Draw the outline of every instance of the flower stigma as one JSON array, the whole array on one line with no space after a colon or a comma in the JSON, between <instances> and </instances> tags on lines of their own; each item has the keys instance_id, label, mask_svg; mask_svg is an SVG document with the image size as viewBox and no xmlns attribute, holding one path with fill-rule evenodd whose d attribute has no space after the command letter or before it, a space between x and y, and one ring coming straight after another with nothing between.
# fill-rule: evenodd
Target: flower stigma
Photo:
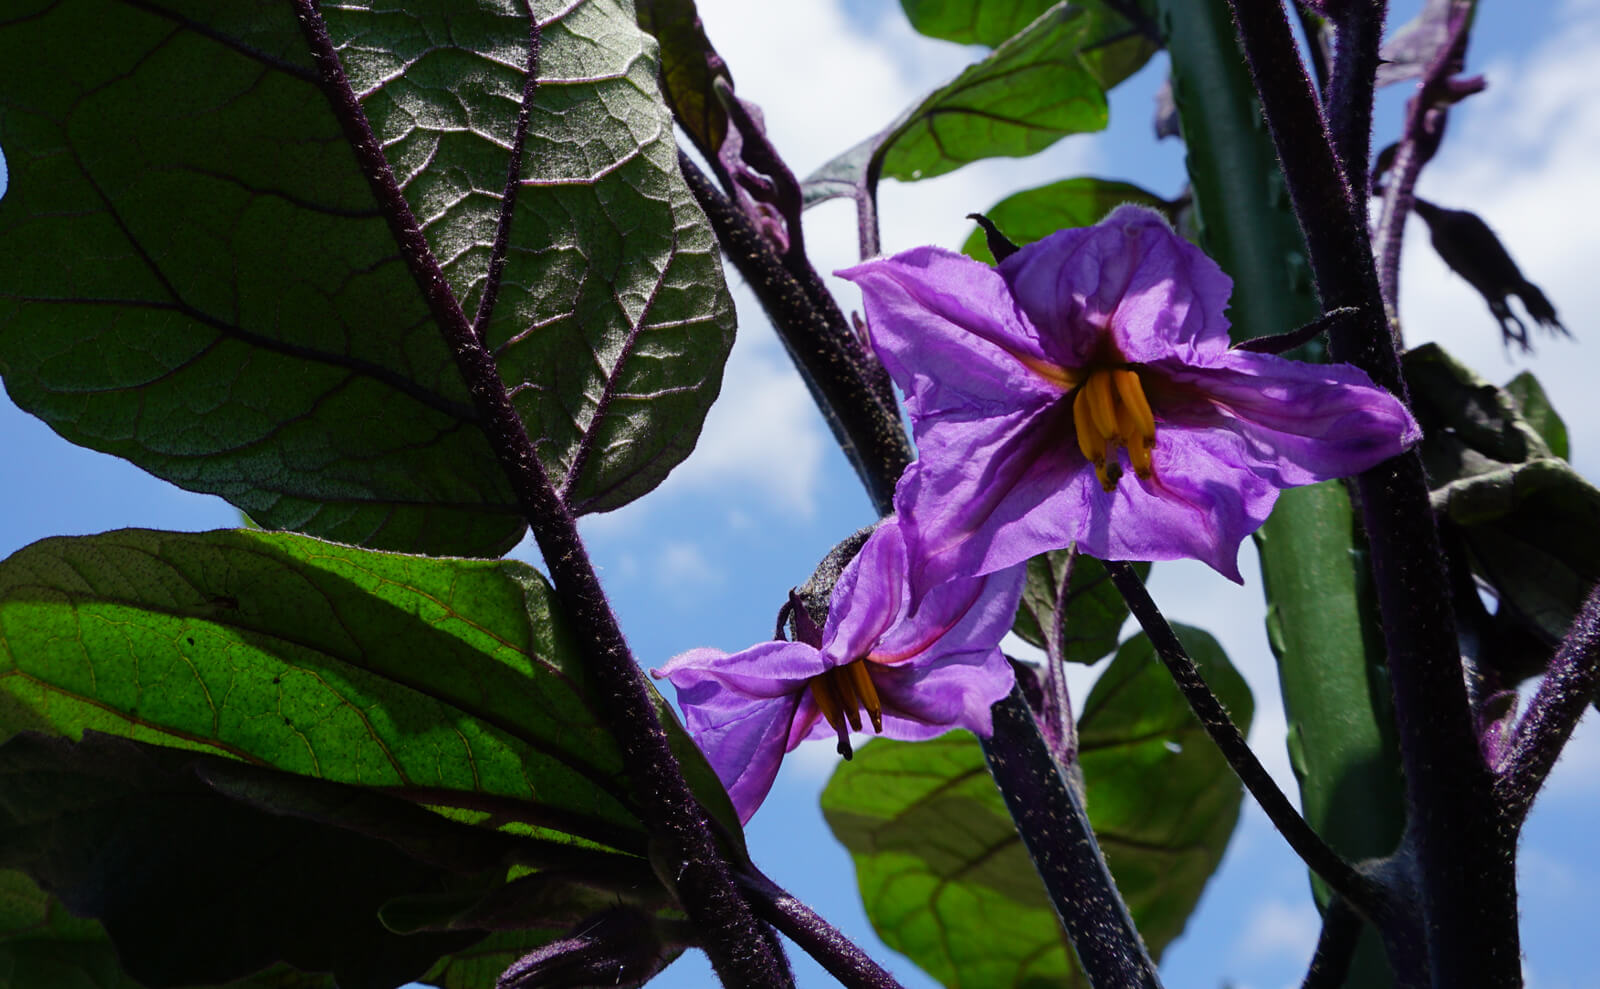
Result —
<instances>
[{"instance_id":1,"label":"flower stigma","mask_svg":"<svg viewBox=\"0 0 1600 989\"><path fill-rule=\"evenodd\" d=\"M871 678L866 659L857 659L843 666L835 667L811 679L809 685L812 696L827 722L838 735L837 752L847 760L852 757L853 751L849 739L849 731L861 731L863 727L859 711L864 707L875 733L881 733L883 729L881 701Z\"/></svg>"},{"instance_id":2,"label":"flower stigma","mask_svg":"<svg viewBox=\"0 0 1600 989\"><path fill-rule=\"evenodd\" d=\"M1104 492L1112 492L1123 472L1115 454L1118 447L1126 449L1136 475L1147 481L1154 476L1150 451L1155 445L1155 420L1138 372L1126 367L1093 369L1078 388L1072 410L1079 450L1092 463Z\"/></svg>"}]
</instances>

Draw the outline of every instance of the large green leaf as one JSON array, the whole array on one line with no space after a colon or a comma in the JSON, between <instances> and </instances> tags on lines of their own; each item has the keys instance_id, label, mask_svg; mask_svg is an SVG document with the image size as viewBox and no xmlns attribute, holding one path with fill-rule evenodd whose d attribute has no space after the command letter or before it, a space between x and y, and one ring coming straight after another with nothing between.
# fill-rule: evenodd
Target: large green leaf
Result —
<instances>
[{"instance_id":1,"label":"large green leaf","mask_svg":"<svg viewBox=\"0 0 1600 989\"><path fill-rule=\"evenodd\" d=\"M482 939L482 931L397 934L379 923L378 907L391 896L496 880L493 858L475 879L414 859L392 843L334 826L255 809L216 793L199 778L213 757L88 732L81 743L27 733L0 746L0 866L25 870L78 916L98 918L114 944L120 968L145 985L156 987L230 982L282 961L308 972L331 972L346 989L390 989L426 972L438 957ZM493 832L453 826L467 841L504 839Z\"/></svg>"},{"instance_id":2,"label":"large green leaf","mask_svg":"<svg viewBox=\"0 0 1600 989\"><path fill-rule=\"evenodd\" d=\"M372 787L445 808L469 823L494 816L531 833L643 853L648 840L631 798L618 747L597 716L595 691L549 587L538 573L522 563L418 558L345 547L301 536L244 530L189 534L126 530L98 536L44 540L0 562L0 732L32 729L75 738L88 728L161 744L192 748L323 779ZM716 778L674 719L667 719L676 749L704 802L738 835L737 820Z\"/></svg>"},{"instance_id":3,"label":"large green leaf","mask_svg":"<svg viewBox=\"0 0 1600 989\"><path fill-rule=\"evenodd\" d=\"M99 921L74 917L58 899L43 892L33 880L20 871L0 869L0 989L146 989L123 971L114 948ZM335 989L330 975L299 972L281 964L244 980L230 983L231 989Z\"/></svg>"},{"instance_id":4,"label":"large green leaf","mask_svg":"<svg viewBox=\"0 0 1600 989\"><path fill-rule=\"evenodd\" d=\"M988 772L977 740L967 733L951 733L930 742L908 743L874 740L836 770L821 800L834 834L851 850L866 910L880 936L949 988L1004 986L1039 988L1084 984L1049 903ZM1089 815L1119 887L1150 950L1157 956L1178 935L1221 857L1237 819L1242 791L1142 635L1125 643L1088 698L1078 728ZM1247 687L1210 635L1184 627L1179 634L1241 727L1248 727L1253 704Z\"/></svg>"},{"instance_id":5,"label":"large green leaf","mask_svg":"<svg viewBox=\"0 0 1600 989\"><path fill-rule=\"evenodd\" d=\"M1064 1L1048 9L1023 30L947 84L934 91L883 130L825 164L805 182L808 205L830 197L851 195L885 175L910 181L942 175L981 158L1034 155L1068 134L1104 129L1109 118L1104 92L1078 53L1089 39L1090 19Z\"/></svg>"},{"instance_id":6,"label":"large green leaf","mask_svg":"<svg viewBox=\"0 0 1600 989\"><path fill-rule=\"evenodd\" d=\"M1535 380L1525 375L1500 390L1431 343L1405 354L1403 365L1415 412L1424 429L1423 458L1428 470L1433 508L1462 534L1475 571L1494 589L1501 602L1549 644L1564 638L1577 611L1600 576L1600 491L1553 451L1545 436L1565 445L1565 429Z\"/></svg>"},{"instance_id":7,"label":"large green leaf","mask_svg":"<svg viewBox=\"0 0 1600 989\"><path fill-rule=\"evenodd\" d=\"M1091 665L1116 649L1121 628L1128 615L1127 605L1110 581L1101 560L1077 554L1072 562L1072 572L1065 599L1066 611L1061 646L1062 660ZM1046 637L1053 630L1061 583L1068 561L1068 551L1055 551L1029 559L1027 566L1027 576L1013 631L1024 640L1040 648L1046 648ZM1150 563L1135 563L1135 568L1142 580L1148 577Z\"/></svg>"},{"instance_id":8,"label":"large green leaf","mask_svg":"<svg viewBox=\"0 0 1600 989\"><path fill-rule=\"evenodd\" d=\"M1156 209L1172 220L1172 204L1133 184L1089 177L1081 177L1059 181L1010 195L984 213L1008 239L1020 246L1032 243L1061 229L1084 227L1097 223L1117 205L1133 203ZM962 247L964 253L987 264L995 263L982 230L976 227Z\"/></svg>"},{"instance_id":9,"label":"large green leaf","mask_svg":"<svg viewBox=\"0 0 1600 989\"><path fill-rule=\"evenodd\" d=\"M420 290L321 90L291 7L273 2L132 5L90 0L26 0L0 30L0 137L11 171L0 213L0 371L14 400L74 442L118 455L184 487L221 494L263 524L388 548L480 555L505 552L524 530L510 490L476 426L467 393ZM542 0L539 63L505 265L486 335L547 470L577 512L613 508L652 488L692 447L732 339L732 314L709 229L678 174L670 119L656 89L654 47L616 0ZM323 8L352 85L459 304L470 319L485 293L524 86L531 25L514 4L499 9L434 0L393 9L346 3Z\"/></svg>"},{"instance_id":10,"label":"large green leaf","mask_svg":"<svg viewBox=\"0 0 1600 989\"><path fill-rule=\"evenodd\" d=\"M925 35L961 43L996 47L1019 32L1047 9L1055 0L901 0L901 5L913 27ZM1127 18L1102 0L1080 0L1072 6L1082 10L1092 25L1082 53L1084 60L1107 90L1140 68L1158 48L1154 42L1132 26Z\"/></svg>"}]
</instances>

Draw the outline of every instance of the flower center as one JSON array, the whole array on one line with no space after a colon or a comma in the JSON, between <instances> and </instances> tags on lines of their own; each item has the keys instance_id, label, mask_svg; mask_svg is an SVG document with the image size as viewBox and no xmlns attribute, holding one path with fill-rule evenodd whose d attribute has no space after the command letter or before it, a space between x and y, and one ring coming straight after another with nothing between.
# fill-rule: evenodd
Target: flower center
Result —
<instances>
[{"instance_id":1,"label":"flower center","mask_svg":"<svg viewBox=\"0 0 1600 989\"><path fill-rule=\"evenodd\" d=\"M838 739L837 751L847 760L853 755L848 732L862 730L860 710L864 706L875 734L882 731L882 704L871 678L866 660L858 659L843 666L833 668L809 680L809 686L813 697L828 723L836 732Z\"/></svg>"},{"instance_id":2,"label":"flower center","mask_svg":"<svg viewBox=\"0 0 1600 989\"><path fill-rule=\"evenodd\" d=\"M1116 453L1118 446L1126 449L1137 477L1148 480L1154 476L1150 451L1156 442L1154 416L1137 372L1128 368L1104 368L1091 371L1079 387L1073 403L1073 418L1080 450L1093 465L1105 492L1113 491L1122 471Z\"/></svg>"}]
</instances>

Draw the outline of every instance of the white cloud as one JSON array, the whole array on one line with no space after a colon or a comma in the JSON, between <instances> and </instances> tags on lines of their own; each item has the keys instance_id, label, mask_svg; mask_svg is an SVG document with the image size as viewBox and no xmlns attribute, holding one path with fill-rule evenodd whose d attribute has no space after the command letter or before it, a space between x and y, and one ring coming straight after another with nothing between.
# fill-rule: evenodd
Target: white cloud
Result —
<instances>
[{"instance_id":1,"label":"white cloud","mask_svg":"<svg viewBox=\"0 0 1600 989\"><path fill-rule=\"evenodd\" d=\"M653 569L655 580L663 589L692 596L701 588L718 584L723 580L722 575L709 561L700 547L694 543L679 541L668 541L662 546Z\"/></svg>"},{"instance_id":2,"label":"white cloud","mask_svg":"<svg viewBox=\"0 0 1600 989\"><path fill-rule=\"evenodd\" d=\"M1314 906L1307 899L1291 902L1274 899L1255 904L1233 948L1234 958L1244 962L1256 962L1266 959L1284 959L1302 963L1313 954L1321 926L1320 918Z\"/></svg>"},{"instance_id":3,"label":"white cloud","mask_svg":"<svg viewBox=\"0 0 1600 989\"><path fill-rule=\"evenodd\" d=\"M810 517L815 510L826 431L807 389L784 354L770 340L764 325L751 325L748 314L761 312L745 290L737 293L742 311L740 338L726 369L722 394L710 413L695 450L667 482L674 491L715 492L736 488L757 494L775 510Z\"/></svg>"}]
</instances>

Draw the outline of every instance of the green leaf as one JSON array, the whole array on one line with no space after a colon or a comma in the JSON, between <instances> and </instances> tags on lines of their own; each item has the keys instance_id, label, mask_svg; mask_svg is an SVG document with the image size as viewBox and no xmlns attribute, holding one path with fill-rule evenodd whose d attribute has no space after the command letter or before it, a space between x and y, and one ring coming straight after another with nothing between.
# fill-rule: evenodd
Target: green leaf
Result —
<instances>
[{"instance_id":1,"label":"green leaf","mask_svg":"<svg viewBox=\"0 0 1600 989\"><path fill-rule=\"evenodd\" d=\"M1012 37L1052 6L1053 0L901 0L901 5L913 27L925 35L964 44L978 44L993 48ZM1073 6L1084 11L1092 26L1082 52L1084 61L1096 75L1104 89L1109 89L1139 69L1158 48L1153 41L1134 29L1129 20L1102 0L1081 0Z\"/></svg>"},{"instance_id":2,"label":"green leaf","mask_svg":"<svg viewBox=\"0 0 1600 989\"><path fill-rule=\"evenodd\" d=\"M618 746L598 718L596 693L550 587L534 569L517 562L417 558L335 545L307 537L245 530L190 534L126 530L98 536L44 540L0 562L0 733L28 729L76 738L87 728L166 745L196 749L327 780L379 788L448 809L470 824L494 815L542 838L644 853L648 839L631 799ZM666 722L700 798L735 836L741 833L721 785L674 718Z\"/></svg>"},{"instance_id":3,"label":"green leaf","mask_svg":"<svg viewBox=\"0 0 1600 989\"><path fill-rule=\"evenodd\" d=\"M1505 390L1514 399L1518 411L1528 425L1536 431L1554 456L1569 460L1570 452L1568 433L1564 421L1554 409L1541 385L1530 371L1523 371L1506 384Z\"/></svg>"},{"instance_id":4,"label":"green leaf","mask_svg":"<svg viewBox=\"0 0 1600 989\"><path fill-rule=\"evenodd\" d=\"M480 431L457 369L319 84L292 9L283 5L182 3L165 8L35 0L15 10L0 34L0 140L10 163L9 190L0 204L0 372L13 399L73 442L124 457L183 487L222 495L261 523L378 547L495 556L518 542L524 522ZM692 447L732 341L733 316L710 231L678 173L670 119L656 90L654 47L615 0L543 0L540 63L504 272L486 334L546 469L576 512L612 509L653 488ZM523 89L530 26L525 16L433 0L383 12L352 3L324 8L352 85L457 300L470 318L484 293Z\"/></svg>"},{"instance_id":5,"label":"green leaf","mask_svg":"<svg viewBox=\"0 0 1600 989\"><path fill-rule=\"evenodd\" d=\"M1068 662L1092 664L1116 649L1120 630L1128 614L1127 606L1110 581L1101 561L1081 554L1076 557L1066 599L1068 613L1064 626L1061 657ZM1055 551L1032 558L1027 562L1027 576L1013 631L1024 640L1040 648L1046 648L1046 636L1053 627L1060 584L1068 559L1067 551ZM1135 563L1134 568L1142 580L1149 574L1150 563Z\"/></svg>"},{"instance_id":6,"label":"green leaf","mask_svg":"<svg viewBox=\"0 0 1600 989\"><path fill-rule=\"evenodd\" d=\"M1554 452L1546 436L1565 446L1566 429L1535 380L1525 374L1503 389L1497 388L1431 343L1407 353L1402 363L1418 420L1424 426L1423 459L1428 471L1434 510L1457 527L1466 544L1474 571L1492 587L1500 600L1550 644L1564 638L1577 611L1600 576L1600 491Z\"/></svg>"},{"instance_id":7,"label":"green leaf","mask_svg":"<svg viewBox=\"0 0 1600 989\"><path fill-rule=\"evenodd\" d=\"M665 98L675 118L689 134L703 154L712 155L720 148L726 135L728 123L727 114L714 89L716 78L728 76L727 69L707 38L693 0L634 0L639 27L655 37L661 48L661 72Z\"/></svg>"},{"instance_id":8,"label":"green leaf","mask_svg":"<svg viewBox=\"0 0 1600 989\"><path fill-rule=\"evenodd\" d=\"M411 859L389 842L333 827L250 808L213 792L198 777L212 757L89 733L80 744L33 734L15 736L0 748L0 865L25 870L78 916L100 919L124 971L146 986L170 986L229 982L281 961L305 971L333 973L340 986L385 989L425 973L440 956L481 939L481 932L394 934L378 922L377 907L396 894L445 888L466 879Z\"/></svg>"},{"instance_id":9,"label":"green leaf","mask_svg":"<svg viewBox=\"0 0 1600 989\"><path fill-rule=\"evenodd\" d=\"M1089 19L1079 10L1062 1L1046 11L1023 30L918 103L883 130L825 164L805 181L807 205L873 184L883 175L910 181L942 175L982 158L1032 156L1068 134L1104 129L1109 116L1103 90L1078 53L1088 39Z\"/></svg>"},{"instance_id":10,"label":"green leaf","mask_svg":"<svg viewBox=\"0 0 1600 989\"><path fill-rule=\"evenodd\" d=\"M115 950L99 921L74 917L58 899L43 892L25 873L15 870L0 870L0 989L146 989L123 971ZM229 983L230 989L336 989L329 975L300 972L279 964L245 979Z\"/></svg>"},{"instance_id":11,"label":"green leaf","mask_svg":"<svg viewBox=\"0 0 1600 989\"><path fill-rule=\"evenodd\" d=\"M962 731L919 744L874 740L837 768L822 797L823 810L837 838L851 850L864 903L880 937L950 987L1084 985L1043 890L987 771L977 739ZM1221 857L1238 816L1242 788L1204 733L1142 635L1125 644L1085 702L1079 733L1089 815L1119 886L1153 955L1159 955L1179 933ZM1249 690L1210 635L1180 627L1185 644L1243 729L1253 712Z\"/></svg>"},{"instance_id":12,"label":"green leaf","mask_svg":"<svg viewBox=\"0 0 1600 989\"><path fill-rule=\"evenodd\" d=\"M1092 226L1118 205L1132 203L1151 207L1172 219L1172 204L1137 186L1124 182L1080 176L1009 195L984 213L1013 242L1020 246L1032 243L1058 230ZM962 248L964 253L987 264L995 263L981 229L975 227Z\"/></svg>"}]
</instances>

